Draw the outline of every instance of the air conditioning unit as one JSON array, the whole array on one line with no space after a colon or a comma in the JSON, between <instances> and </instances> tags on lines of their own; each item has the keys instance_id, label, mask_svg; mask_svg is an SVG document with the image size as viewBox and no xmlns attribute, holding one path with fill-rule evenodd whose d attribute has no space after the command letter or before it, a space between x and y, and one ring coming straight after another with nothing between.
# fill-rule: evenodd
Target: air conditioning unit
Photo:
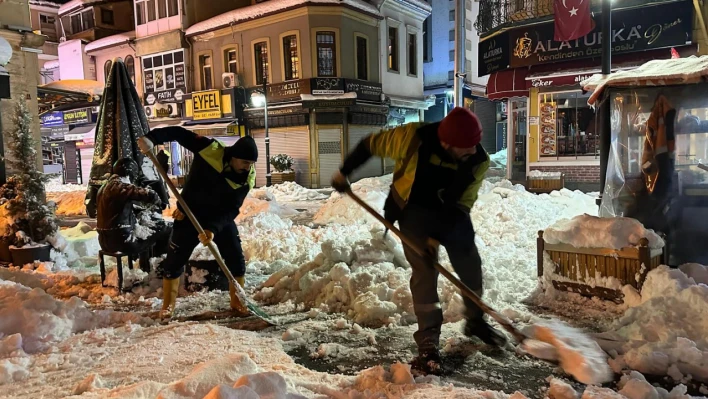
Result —
<instances>
[{"instance_id":1,"label":"air conditioning unit","mask_svg":"<svg viewBox=\"0 0 708 399\"><path fill-rule=\"evenodd\" d=\"M236 87L240 85L239 82L237 75L233 73L223 73L222 75L222 79L223 87L226 88L231 88Z\"/></svg>"}]
</instances>

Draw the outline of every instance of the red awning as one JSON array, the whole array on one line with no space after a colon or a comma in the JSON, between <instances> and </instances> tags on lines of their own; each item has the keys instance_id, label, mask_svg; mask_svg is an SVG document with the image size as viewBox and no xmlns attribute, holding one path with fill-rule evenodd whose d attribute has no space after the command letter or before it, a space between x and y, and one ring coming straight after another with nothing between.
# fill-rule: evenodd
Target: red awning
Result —
<instances>
[{"instance_id":1,"label":"red awning","mask_svg":"<svg viewBox=\"0 0 708 399\"><path fill-rule=\"evenodd\" d=\"M518 68L502 71L492 73L489 78L487 85L486 93L489 100L499 100L514 97L527 97L529 92L525 80L527 73L527 68Z\"/></svg>"}]
</instances>

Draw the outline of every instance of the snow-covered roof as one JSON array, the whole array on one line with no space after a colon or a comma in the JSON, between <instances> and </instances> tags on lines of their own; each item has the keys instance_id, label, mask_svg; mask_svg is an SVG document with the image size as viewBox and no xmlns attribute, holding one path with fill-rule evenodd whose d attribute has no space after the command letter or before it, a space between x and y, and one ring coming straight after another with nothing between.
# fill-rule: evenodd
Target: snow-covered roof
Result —
<instances>
[{"instance_id":1,"label":"snow-covered roof","mask_svg":"<svg viewBox=\"0 0 708 399\"><path fill-rule=\"evenodd\" d=\"M675 84L689 84L699 82L704 77L708 76L708 56L692 57L663 60L652 60L632 70L621 71L607 76L598 73L580 83L585 91L594 91L588 101L589 104L593 104L601 94L605 87L622 86L659 86Z\"/></svg>"},{"instance_id":2,"label":"snow-covered roof","mask_svg":"<svg viewBox=\"0 0 708 399\"><path fill-rule=\"evenodd\" d=\"M301 101L314 101L318 100L331 101L347 99L357 99L357 94L353 92L347 92L349 93L330 95L321 95L301 94Z\"/></svg>"},{"instance_id":3,"label":"snow-covered roof","mask_svg":"<svg viewBox=\"0 0 708 399\"><path fill-rule=\"evenodd\" d=\"M99 96L103 94L104 88L104 84L97 81L89 80L61 80L46 84L40 87L50 88L54 89L71 91L79 93L83 93L92 96Z\"/></svg>"},{"instance_id":4,"label":"snow-covered roof","mask_svg":"<svg viewBox=\"0 0 708 399\"><path fill-rule=\"evenodd\" d=\"M46 69L54 69L59 67L59 60L52 60L44 63L43 68Z\"/></svg>"},{"instance_id":5,"label":"snow-covered roof","mask_svg":"<svg viewBox=\"0 0 708 399\"><path fill-rule=\"evenodd\" d=\"M97 2L106 1L104 0L73 0L69 2L60 6L59 9L59 15L63 15L70 12L74 11L79 8L85 5L89 5Z\"/></svg>"},{"instance_id":6,"label":"snow-covered roof","mask_svg":"<svg viewBox=\"0 0 708 399\"><path fill-rule=\"evenodd\" d=\"M268 1L253 5L236 9L195 24L186 30L186 35L191 36L221 28L236 23L243 22L286 10L308 5L341 5L348 6L367 13L380 16L378 9L374 6L362 0L279 0L275 1Z\"/></svg>"},{"instance_id":7,"label":"snow-covered roof","mask_svg":"<svg viewBox=\"0 0 708 399\"><path fill-rule=\"evenodd\" d=\"M93 41L86 45L85 50L87 53L92 51L96 51L102 49L114 46L127 43L135 39L135 31L131 31L117 34Z\"/></svg>"},{"instance_id":8,"label":"snow-covered roof","mask_svg":"<svg viewBox=\"0 0 708 399\"><path fill-rule=\"evenodd\" d=\"M41 0L29 0L29 5L32 6L41 6L46 7L55 8L59 9L61 5L57 3L51 1Z\"/></svg>"}]
</instances>

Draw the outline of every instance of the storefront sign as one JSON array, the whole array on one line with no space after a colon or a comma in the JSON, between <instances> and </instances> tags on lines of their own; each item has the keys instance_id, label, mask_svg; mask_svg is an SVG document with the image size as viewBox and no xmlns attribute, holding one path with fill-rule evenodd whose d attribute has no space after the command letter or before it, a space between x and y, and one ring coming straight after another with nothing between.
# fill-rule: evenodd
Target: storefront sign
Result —
<instances>
[{"instance_id":1,"label":"storefront sign","mask_svg":"<svg viewBox=\"0 0 708 399\"><path fill-rule=\"evenodd\" d=\"M178 103L172 103L170 104L157 104L153 105L145 106L145 113L148 119L163 118L174 118L180 116L179 107Z\"/></svg>"},{"instance_id":2,"label":"storefront sign","mask_svg":"<svg viewBox=\"0 0 708 399\"><path fill-rule=\"evenodd\" d=\"M569 75L563 76L531 77L527 77L527 88L536 87L536 88L543 87L549 87L571 85L577 86L581 82L591 77L593 73L583 73L585 74ZM601 71L597 71L598 73Z\"/></svg>"},{"instance_id":3,"label":"storefront sign","mask_svg":"<svg viewBox=\"0 0 708 399\"><path fill-rule=\"evenodd\" d=\"M268 117L275 116L288 115L302 113L307 113L308 111L298 104L298 105L289 106L285 107L269 108L268 111ZM254 110L248 110L246 116L250 118L254 118L263 117L264 115L263 109L258 109Z\"/></svg>"},{"instance_id":4,"label":"storefront sign","mask_svg":"<svg viewBox=\"0 0 708 399\"><path fill-rule=\"evenodd\" d=\"M222 117L221 106L221 96L220 91L216 90L192 93L193 120L215 119Z\"/></svg>"},{"instance_id":5,"label":"storefront sign","mask_svg":"<svg viewBox=\"0 0 708 399\"><path fill-rule=\"evenodd\" d=\"M60 126L64 124L63 112L56 111L45 114L41 116L41 127L47 127Z\"/></svg>"},{"instance_id":6,"label":"storefront sign","mask_svg":"<svg viewBox=\"0 0 708 399\"><path fill-rule=\"evenodd\" d=\"M311 94L316 95L329 95L344 94L344 79L338 78L313 78L311 84Z\"/></svg>"},{"instance_id":7,"label":"storefront sign","mask_svg":"<svg viewBox=\"0 0 708 399\"><path fill-rule=\"evenodd\" d=\"M80 109L66 111L63 112L63 120L64 124L76 124L89 123L91 120L91 108L84 108Z\"/></svg>"},{"instance_id":8,"label":"storefront sign","mask_svg":"<svg viewBox=\"0 0 708 399\"><path fill-rule=\"evenodd\" d=\"M372 101L381 102L382 88L381 83L372 82L361 80L349 79L345 79L344 84L345 92L353 92L357 94L357 99L368 101Z\"/></svg>"},{"instance_id":9,"label":"storefront sign","mask_svg":"<svg viewBox=\"0 0 708 399\"><path fill-rule=\"evenodd\" d=\"M267 98L269 103L290 100L300 100L300 95L309 93L310 87L310 80L308 79L291 81L275 84L271 84L267 86L268 93ZM250 95L255 92L262 92L261 88L256 87L249 89L248 98L250 98Z\"/></svg>"},{"instance_id":10,"label":"storefront sign","mask_svg":"<svg viewBox=\"0 0 708 399\"><path fill-rule=\"evenodd\" d=\"M145 105L153 105L157 103L167 104L170 103L182 103L184 100L184 96L186 91L186 87L179 87L174 89L150 93L145 96Z\"/></svg>"},{"instance_id":11,"label":"storefront sign","mask_svg":"<svg viewBox=\"0 0 708 399\"><path fill-rule=\"evenodd\" d=\"M510 63L510 54L509 35L507 31L498 35L479 43L478 70L478 76L484 76L500 70L504 70L508 68Z\"/></svg>"},{"instance_id":12,"label":"storefront sign","mask_svg":"<svg viewBox=\"0 0 708 399\"><path fill-rule=\"evenodd\" d=\"M356 99L340 99L336 100L323 100L303 101L303 108L329 108L346 107L351 106L356 104Z\"/></svg>"},{"instance_id":13,"label":"storefront sign","mask_svg":"<svg viewBox=\"0 0 708 399\"><path fill-rule=\"evenodd\" d=\"M693 8L690 2L684 1L624 10L612 11L612 54L630 53L690 44L692 35ZM519 67L601 56L602 47L601 22L600 16L598 12L594 16L596 28L585 37L572 41L558 42L553 40L554 34L554 26L553 22L512 30L509 36L511 51L510 67ZM489 51L488 47L480 45L481 57L485 51Z\"/></svg>"}]
</instances>

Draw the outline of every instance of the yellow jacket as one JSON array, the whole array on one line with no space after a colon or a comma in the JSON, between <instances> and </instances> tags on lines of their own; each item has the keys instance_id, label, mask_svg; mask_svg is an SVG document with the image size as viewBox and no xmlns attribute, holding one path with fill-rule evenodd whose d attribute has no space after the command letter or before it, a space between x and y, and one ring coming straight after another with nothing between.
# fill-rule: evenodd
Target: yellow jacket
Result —
<instances>
[{"instance_id":1,"label":"yellow jacket","mask_svg":"<svg viewBox=\"0 0 708 399\"><path fill-rule=\"evenodd\" d=\"M422 141L416 131L425 124L421 123L411 123L388 130L383 130L364 139L371 154L379 157L393 159L395 163L391 193L399 208L404 208L408 201L416 174L419 153L418 149ZM489 155L485 153L485 161L475 167L473 171L474 181L465 189L457 204L469 211L478 197L478 192L484 179L485 174L489 167L490 161ZM443 162L442 166L455 170L457 169L457 164Z\"/></svg>"}]
</instances>

